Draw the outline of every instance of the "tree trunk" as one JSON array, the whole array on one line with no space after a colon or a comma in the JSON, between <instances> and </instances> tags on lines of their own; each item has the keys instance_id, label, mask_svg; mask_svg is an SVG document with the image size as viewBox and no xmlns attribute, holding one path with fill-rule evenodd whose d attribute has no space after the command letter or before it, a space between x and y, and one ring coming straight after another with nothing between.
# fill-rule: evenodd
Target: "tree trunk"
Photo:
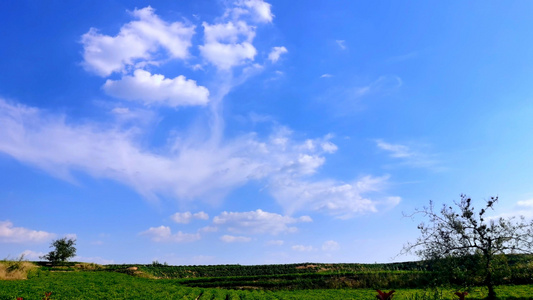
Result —
<instances>
[{"instance_id":1,"label":"tree trunk","mask_svg":"<svg viewBox=\"0 0 533 300\"><path fill-rule=\"evenodd\" d=\"M490 252L490 245L489 247L489 251L485 251L486 267L486 272L485 283L488 289L488 295L487 299L490 300L495 300L496 298L496 294L494 289L494 285L492 275L493 270L492 269L492 255Z\"/></svg>"},{"instance_id":2,"label":"tree trunk","mask_svg":"<svg viewBox=\"0 0 533 300\"><path fill-rule=\"evenodd\" d=\"M488 283L490 284L487 284L488 291L488 295L487 299L492 300L498 299L496 297L496 293L495 293L493 284L492 283Z\"/></svg>"}]
</instances>

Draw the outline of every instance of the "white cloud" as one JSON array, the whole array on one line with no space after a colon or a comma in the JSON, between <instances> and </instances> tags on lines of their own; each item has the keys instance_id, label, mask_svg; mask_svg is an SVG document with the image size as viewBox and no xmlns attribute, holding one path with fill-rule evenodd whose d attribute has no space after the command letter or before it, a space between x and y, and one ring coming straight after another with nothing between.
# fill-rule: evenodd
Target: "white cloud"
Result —
<instances>
[{"instance_id":1,"label":"white cloud","mask_svg":"<svg viewBox=\"0 0 533 300\"><path fill-rule=\"evenodd\" d=\"M271 240L267 242L267 245L276 246L281 246L285 243L284 242L283 240Z\"/></svg>"},{"instance_id":2,"label":"white cloud","mask_svg":"<svg viewBox=\"0 0 533 300\"><path fill-rule=\"evenodd\" d=\"M137 20L124 25L116 37L100 34L97 29L93 28L83 35L81 41L84 47L84 60L83 64L86 69L104 77L114 72L122 72L128 67L137 65L156 64L160 56L173 58L184 59L188 57L188 49L191 45L191 39L194 33L194 26L187 26L179 22L175 22L170 24L162 20L154 13L154 9L149 6L144 8L135 10L131 13ZM164 53L160 50L165 49Z\"/></svg>"},{"instance_id":3,"label":"white cloud","mask_svg":"<svg viewBox=\"0 0 533 300\"><path fill-rule=\"evenodd\" d=\"M441 171L445 169L443 167L439 166L439 162L430 155L420 151L421 150L413 150L412 147L400 144L391 144L384 141L379 138L376 142L377 147L382 150L389 152L390 157L402 160L404 165L411 167L418 168L425 168L430 169L434 171Z\"/></svg>"},{"instance_id":4,"label":"white cloud","mask_svg":"<svg viewBox=\"0 0 533 300\"><path fill-rule=\"evenodd\" d=\"M266 212L259 209L255 211L245 212L224 212L214 218L213 223L220 226L225 226L229 231L234 232L257 234L268 233L274 235L281 233L288 233L295 232L299 229L295 227L291 227L288 225L300 222L310 222L312 221L310 217L306 216L299 218L294 218L273 213Z\"/></svg>"},{"instance_id":5,"label":"white cloud","mask_svg":"<svg viewBox=\"0 0 533 300\"><path fill-rule=\"evenodd\" d=\"M208 214L202 211L202 212L195 213L193 214L190 212L179 213L179 212L171 216L172 220L178 223L186 224L190 223L193 219L208 220L209 218Z\"/></svg>"},{"instance_id":6,"label":"white cloud","mask_svg":"<svg viewBox=\"0 0 533 300\"><path fill-rule=\"evenodd\" d=\"M316 250L311 246L299 245L295 245L291 247L292 250L300 252L312 252L310 251Z\"/></svg>"},{"instance_id":7,"label":"white cloud","mask_svg":"<svg viewBox=\"0 0 533 300\"><path fill-rule=\"evenodd\" d=\"M517 202L517 206L527 208L533 208L533 199L528 199L530 200L525 200L519 201Z\"/></svg>"},{"instance_id":8,"label":"white cloud","mask_svg":"<svg viewBox=\"0 0 533 300\"><path fill-rule=\"evenodd\" d=\"M206 226L201 228L200 227L199 232L204 232L209 233L214 232L218 232L218 227L210 226Z\"/></svg>"},{"instance_id":9,"label":"white cloud","mask_svg":"<svg viewBox=\"0 0 533 300\"><path fill-rule=\"evenodd\" d=\"M340 249L340 248L339 244L335 241L331 240L324 242L322 246L322 250L327 252L336 251Z\"/></svg>"},{"instance_id":10,"label":"white cloud","mask_svg":"<svg viewBox=\"0 0 533 300\"><path fill-rule=\"evenodd\" d=\"M277 62L282 54L287 53L288 51L285 47L281 46L283 47L273 47L271 51L268 56L268 59L273 63Z\"/></svg>"},{"instance_id":11,"label":"white cloud","mask_svg":"<svg viewBox=\"0 0 533 300\"><path fill-rule=\"evenodd\" d=\"M118 80L107 80L103 87L104 91L111 96L122 99L134 101L139 101L148 106L155 105L162 105L174 107L182 106L205 105L209 102L209 91L206 87L198 86L194 80L188 79L181 75L172 79L166 78L160 74L156 74L152 75L150 72L139 69L134 71L133 76L125 76Z\"/></svg>"},{"instance_id":12,"label":"white cloud","mask_svg":"<svg viewBox=\"0 0 533 300\"><path fill-rule=\"evenodd\" d=\"M343 50L345 50L347 48L345 44L345 40L336 40L337 45Z\"/></svg>"},{"instance_id":13,"label":"white cloud","mask_svg":"<svg viewBox=\"0 0 533 300\"><path fill-rule=\"evenodd\" d=\"M205 43L199 46L200 51L203 57L219 69L224 70L228 70L235 66L241 65L249 61L253 61L257 51L252 44L255 34L255 28L247 25L244 21L239 21L235 23L230 21L224 24L218 24L210 25L204 22L203 25L204 29Z\"/></svg>"},{"instance_id":14,"label":"white cloud","mask_svg":"<svg viewBox=\"0 0 533 300\"><path fill-rule=\"evenodd\" d=\"M326 73L324 74L323 74L319 77L322 78L329 78L333 77L333 75Z\"/></svg>"},{"instance_id":15,"label":"white cloud","mask_svg":"<svg viewBox=\"0 0 533 300\"><path fill-rule=\"evenodd\" d=\"M198 233L194 234L190 234L179 231L178 233L172 234L171 229L166 226L162 226L158 227L152 227L145 231L140 233L142 235L149 236L153 241L158 242L179 242L177 243L186 242L192 242L200 239L200 235Z\"/></svg>"},{"instance_id":16,"label":"white cloud","mask_svg":"<svg viewBox=\"0 0 533 300\"><path fill-rule=\"evenodd\" d=\"M289 213L305 210L318 211L337 216L340 218L349 218L356 214L377 211L377 206L380 202L369 198L364 195L383 190L385 185L387 184L388 176L379 177L365 176L358 180L348 183L337 182L333 180L313 181L302 180L286 176L281 176L271 183L270 188L274 196L285 209Z\"/></svg>"},{"instance_id":17,"label":"white cloud","mask_svg":"<svg viewBox=\"0 0 533 300\"><path fill-rule=\"evenodd\" d=\"M391 157L398 158L404 158L411 157L415 155L415 153L410 150L408 146L397 144L391 144L387 143L380 139L376 141L377 147L383 150L390 152Z\"/></svg>"},{"instance_id":18,"label":"white cloud","mask_svg":"<svg viewBox=\"0 0 533 300\"><path fill-rule=\"evenodd\" d=\"M81 171L97 178L108 178L129 186L145 197L156 200L160 196L169 196L184 202L199 199L206 201L221 199L230 191L254 180L265 182L269 191L287 212L293 213L299 210L322 210L338 215L348 215L354 212L376 211L376 202L364 195L374 190L364 187L370 184L379 190L385 187L386 177L365 177L361 180L345 183L332 180L309 180L309 176L315 174L325 162L325 155L337 149L329 140L331 136L298 142L293 139L291 131L283 127L277 128L269 137L262 139L253 134L241 135L225 141L213 143L210 139L204 140L196 134L170 137L168 145L161 149L142 148L143 131L136 127L118 127L114 124L68 124L64 116L51 114L32 107L8 103L0 99L0 151L24 163L37 167L65 180L76 181L71 172Z\"/></svg>"},{"instance_id":19,"label":"white cloud","mask_svg":"<svg viewBox=\"0 0 533 300\"><path fill-rule=\"evenodd\" d=\"M21 227L14 227L12 222L8 221L0 221L0 243L25 243L29 242L36 243L46 242L55 237L55 234L42 231L38 231L25 228Z\"/></svg>"},{"instance_id":20,"label":"white cloud","mask_svg":"<svg viewBox=\"0 0 533 300\"><path fill-rule=\"evenodd\" d=\"M250 242L251 240L251 238L250 237L238 236L224 235L220 237L220 240L226 243L243 242Z\"/></svg>"},{"instance_id":21,"label":"white cloud","mask_svg":"<svg viewBox=\"0 0 533 300\"><path fill-rule=\"evenodd\" d=\"M240 0L235 2L237 9L233 11L238 15L249 13L253 16L256 21L269 23L272 22L274 16L271 11L271 4L267 3L262 0ZM244 6L245 10L242 9Z\"/></svg>"},{"instance_id":22,"label":"white cloud","mask_svg":"<svg viewBox=\"0 0 533 300\"><path fill-rule=\"evenodd\" d=\"M338 147L334 144L328 141L321 143L321 145L322 149L327 153L333 153L337 151L338 149Z\"/></svg>"}]
</instances>

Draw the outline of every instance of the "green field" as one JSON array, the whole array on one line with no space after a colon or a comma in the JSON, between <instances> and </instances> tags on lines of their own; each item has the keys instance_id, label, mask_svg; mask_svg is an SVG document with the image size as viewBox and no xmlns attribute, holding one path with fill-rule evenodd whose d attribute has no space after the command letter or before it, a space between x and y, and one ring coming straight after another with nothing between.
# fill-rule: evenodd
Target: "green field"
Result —
<instances>
[{"instance_id":1,"label":"green field","mask_svg":"<svg viewBox=\"0 0 533 300\"><path fill-rule=\"evenodd\" d=\"M43 299L46 292L52 292L51 299L245 299L376 299L375 289L396 290L395 300L408 299L458 299L452 293L456 290L449 288L430 288L432 274L419 263L389 264L383 265L339 264L310 264L247 266L232 265L220 266L169 266L155 263L148 265L112 265L104 266L71 263L61 266L50 267L43 264L31 270L26 280L0 280L0 300L9 299L15 300L19 297L26 299ZM533 299L533 284L511 285L498 285L497 292L501 299ZM486 295L485 289L480 287L469 288L470 295L466 299L483 299Z\"/></svg>"}]
</instances>

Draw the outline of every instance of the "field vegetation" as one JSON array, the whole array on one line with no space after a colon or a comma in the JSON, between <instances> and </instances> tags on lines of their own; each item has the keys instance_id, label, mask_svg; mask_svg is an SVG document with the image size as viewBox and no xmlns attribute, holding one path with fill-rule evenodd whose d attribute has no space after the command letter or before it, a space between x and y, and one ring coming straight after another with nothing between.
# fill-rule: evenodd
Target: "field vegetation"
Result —
<instances>
[{"instance_id":1,"label":"field vegetation","mask_svg":"<svg viewBox=\"0 0 533 300\"><path fill-rule=\"evenodd\" d=\"M4 260L0 264L14 272L21 274L17 270L25 270L25 274L12 279L27 279L25 280L0 280L0 300L33 299L42 299L49 293L49 299L190 299L195 300L220 299L376 299L376 289L387 290L396 290L394 300L427 299L431 300L450 299L458 299L453 293L458 290L469 292L467 299L485 299L489 293L482 283L478 286L464 286L436 281L434 267L431 263L421 262L414 262L383 264L319 264L315 263L247 266L235 265L200 266L172 266L156 262L145 265L101 265L84 263L66 262L55 264L44 262L29 263L21 259L12 261ZM510 269L507 277L502 277L496 288L499 299L533 299L533 267L530 256L524 255L507 256Z\"/></svg>"}]
</instances>

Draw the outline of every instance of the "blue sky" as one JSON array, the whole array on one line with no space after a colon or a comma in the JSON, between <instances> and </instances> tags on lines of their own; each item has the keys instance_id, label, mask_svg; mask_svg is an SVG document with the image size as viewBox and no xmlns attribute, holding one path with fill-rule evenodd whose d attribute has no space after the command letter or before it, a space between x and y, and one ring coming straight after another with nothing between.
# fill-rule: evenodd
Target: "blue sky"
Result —
<instances>
[{"instance_id":1,"label":"blue sky","mask_svg":"<svg viewBox=\"0 0 533 300\"><path fill-rule=\"evenodd\" d=\"M533 3L526 1L487 2L331 1L179 1L10 1L2 4L0 34L0 191L0 258L24 255L33 261L48 251L51 240L66 236L77 238L77 260L102 263L149 263L155 260L172 264L262 264L308 262L383 262L413 260L415 256L396 256L406 242L416 239L418 221L402 216L429 203L450 203L465 192L481 204L492 195L501 197L495 214L533 216L533 154L533 23L530 17Z\"/></svg>"}]
</instances>

